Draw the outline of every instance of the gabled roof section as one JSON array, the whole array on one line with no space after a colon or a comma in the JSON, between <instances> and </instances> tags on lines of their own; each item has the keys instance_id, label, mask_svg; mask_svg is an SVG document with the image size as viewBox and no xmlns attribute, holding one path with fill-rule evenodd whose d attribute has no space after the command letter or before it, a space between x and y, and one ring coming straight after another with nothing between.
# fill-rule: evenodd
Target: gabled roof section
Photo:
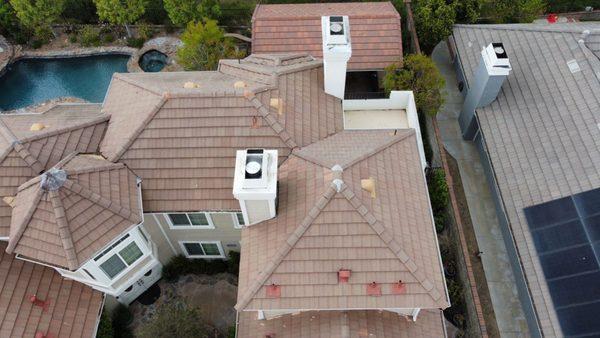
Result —
<instances>
[{"instance_id":1,"label":"gabled roof section","mask_svg":"<svg viewBox=\"0 0 600 338\"><path fill-rule=\"evenodd\" d=\"M245 249L242 254L237 310L326 309L443 308L448 305L425 183L419 160L414 130L395 136L393 131L344 131L341 137L319 141L315 146L323 142L321 158L346 149L345 141L353 137L370 136L376 141L355 150L358 154L354 163L346 161L346 168L336 164L329 170L327 161L317 165L295 153L280 167L279 213L275 219L242 229L242 244ZM337 284L338 269L352 269L352 277L348 284ZM366 285L372 282L382 285L382 297L367 296ZM361 189L361 179L370 179L375 181L377 197ZM272 284L281 285L281 298L267 297L266 288ZM408 287L405 295L392 294L392 286L400 280Z\"/></svg>"},{"instance_id":2,"label":"gabled roof section","mask_svg":"<svg viewBox=\"0 0 600 338\"><path fill-rule=\"evenodd\" d=\"M54 269L15 258L15 256L5 252L6 243L0 241L0 337L35 337L39 333L48 337L83 338L91 338L95 336L99 315L103 302L103 294L83 284L63 277ZM46 309L33 304L30 299L34 294L39 301L47 302Z\"/></svg>"},{"instance_id":3,"label":"gabled roof section","mask_svg":"<svg viewBox=\"0 0 600 338\"><path fill-rule=\"evenodd\" d=\"M44 171L50 168L60 161L64 155L73 152L96 152L106 128L109 116L100 112L100 104L60 104L52 107L43 113L11 114L0 114L0 198L13 199L19 186ZM8 236L10 224L11 207L4 201L0 201L0 237Z\"/></svg>"},{"instance_id":4,"label":"gabled roof section","mask_svg":"<svg viewBox=\"0 0 600 338\"><path fill-rule=\"evenodd\" d=\"M9 242L7 253L15 253L44 263L75 270L116 237L141 222L140 195L136 176L124 164L112 163L97 155L71 154L48 171L22 185L16 197L12 218Z\"/></svg>"},{"instance_id":5,"label":"gabled roof section","mask_svg":"<svg viewBox=\"0 0 600 338\"><path fill-rule=\"evenodd\" d=\"M144 179L144 206L147 211L239 210L239 203L231 193L236 150L253 147L279 150L279 158L282 163L294 148L315 142L343 129L343 116L341 100L324 93L322 79L322 62L301 53L301 55L269 55L251 56L243 60L222 60L218 72L198 72L147 74L118 74L114 76L104 106L104 111L111 116L107 132L101 145L101 153L110 160L124 163ZM269 80L261 82L256 72L261 72ZM182 88L188 82L187 88Z\"/></svg>"},{"instance_id":6,"label":"gabled roof section","mask_svg":"<svg viewBox=\"0 0 600 338\"><path fill-rule=\"evenodd\" d=\"M391 2L356 2L354 3L322 3L300 4L260 4L256 6L252 21L252 53L277 53L304 52L316 57L322 57L322 36L321 17L332 15L349 15L352 47L352 56L348 63L348 70L371 70L382 69L390 64L402 61L402 42L400 16Z\"/></svg>"}]
</instances>

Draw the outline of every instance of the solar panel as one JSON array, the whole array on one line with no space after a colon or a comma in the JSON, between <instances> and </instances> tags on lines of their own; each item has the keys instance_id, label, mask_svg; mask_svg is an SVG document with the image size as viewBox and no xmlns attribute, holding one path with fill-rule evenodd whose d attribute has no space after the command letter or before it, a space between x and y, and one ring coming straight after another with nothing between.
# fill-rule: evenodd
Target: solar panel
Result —
<instances>
[{"instance_id":1,"label":"solar panel","mask_svg":"<svg viewBox=\"0 0 600 338\"><path fill-rule=\"evenodd\" d=\"M559 320L563 333L567 336L600 336L600 188L529 207L524 209L525 214Z\"/></svg>"}]
</instances>

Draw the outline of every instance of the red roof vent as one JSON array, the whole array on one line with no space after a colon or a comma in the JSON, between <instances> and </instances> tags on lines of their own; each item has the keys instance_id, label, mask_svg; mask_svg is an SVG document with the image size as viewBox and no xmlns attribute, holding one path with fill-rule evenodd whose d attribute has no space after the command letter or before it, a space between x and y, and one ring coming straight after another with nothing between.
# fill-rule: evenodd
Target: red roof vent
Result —
<instances>
[{"instance_id":1,"label":"red roof vent","mask_svg":"<svg viewBox=\"0 0 600 338\"><path fill-rule=\"evenodd\" d=\"M547 19L548 22L551 23L556 23L558 20L558 15L556 14L548 14Z\"/></svg>"},{"instance_id":2,"label":"red roof vent","mask_svg":"<svg viewBox=\"0 0 600 338\"><path fill-rule=\"evenodd\" d=\"M341 283L347 283L351 275L351 270L347 269L340 269L338 272L338 282Z\"/></svg>"},{"instance_id":3,"label":"red roof vent","mask_svg":"<svg viewBox=\"0 0 600 338\"><path fill-rule=\"evenodd\" d=\"M366 285L367 291L367 295L374 296L381 296L381 286L375 282Z\"/></svg>"},{"instance_id":4,"label":"red roof vent","mask_svg":"<svg viewBox=\"0 0 600 338\"><path fill-rule=\"evenodd\" d=\"M272 298L280 298L281 294L281 285L272 284L266 287L266 291L267 297Z\"/></svg>"},{"instance_id":5,"label":"red roof vent","mask_svg":"<svg viewBox=\"0 0 600 338\"><path fill-rule=\"evenodd\" d=\"M29 298L29 301L35 306L41 307L44 313L45 312L47 311L50 304L50 300L45 301L40 299L35 295L31 295Z\"/></svg>"},{"instance_id":6,"label":"red roof vent","mask_svg":"<svg viewBox=\"0 0 600 338\"><path fill-rule=\"evenodd\" d=\"M406 285L400 279L397 283L393 284L392 289L392 293L396 295L405 294L406 292Z\"/></svg>"}]
</instances>

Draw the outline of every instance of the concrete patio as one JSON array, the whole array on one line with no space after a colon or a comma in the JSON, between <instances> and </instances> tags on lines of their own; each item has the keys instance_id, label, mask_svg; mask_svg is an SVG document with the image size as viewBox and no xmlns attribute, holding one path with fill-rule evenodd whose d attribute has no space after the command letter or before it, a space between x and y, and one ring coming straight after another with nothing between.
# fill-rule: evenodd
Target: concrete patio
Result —
<instances>
[{"instance_id":1,"label":"concrete patio","mask_svg":"<svg viewBox=\"0 0 600 338\"><path fill-rule=\"evenodd\" d=\"M442 42L435 47L432 57L446 81L446 101L437 116L438 125L445 148L457 161L475 233L479 247L482 252L481 258L499 330L502 337L529 337L529 331L516 288L514 278L496 214L494 205L479 156L475 145L462 139L457 119L463 104L463 97L458 89L455 71L451 63L448 49L446 43Z\"/></svg>"}]
</instances>

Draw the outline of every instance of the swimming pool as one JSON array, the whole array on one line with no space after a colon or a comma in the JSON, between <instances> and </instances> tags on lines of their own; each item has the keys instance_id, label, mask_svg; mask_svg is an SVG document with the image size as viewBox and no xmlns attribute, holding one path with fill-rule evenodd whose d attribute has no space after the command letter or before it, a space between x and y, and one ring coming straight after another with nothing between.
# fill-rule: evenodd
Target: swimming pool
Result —
<instances>
[{"instance_id":1,"label":"swimming pool","mask_svg":"<svg viewBox=\"0 0 600 338\"><path fill-rule=\"evenodd\" d=\"M0 110L7 110L16 109L59 97L70 96L80 98L92 102L102 102L111 79L113 72L127 72L128 55L103 55L101 56L77 57L54 59L25 59L17 61L8 67L5 74L0 79Z\"/></svg>"}]
</instances>

